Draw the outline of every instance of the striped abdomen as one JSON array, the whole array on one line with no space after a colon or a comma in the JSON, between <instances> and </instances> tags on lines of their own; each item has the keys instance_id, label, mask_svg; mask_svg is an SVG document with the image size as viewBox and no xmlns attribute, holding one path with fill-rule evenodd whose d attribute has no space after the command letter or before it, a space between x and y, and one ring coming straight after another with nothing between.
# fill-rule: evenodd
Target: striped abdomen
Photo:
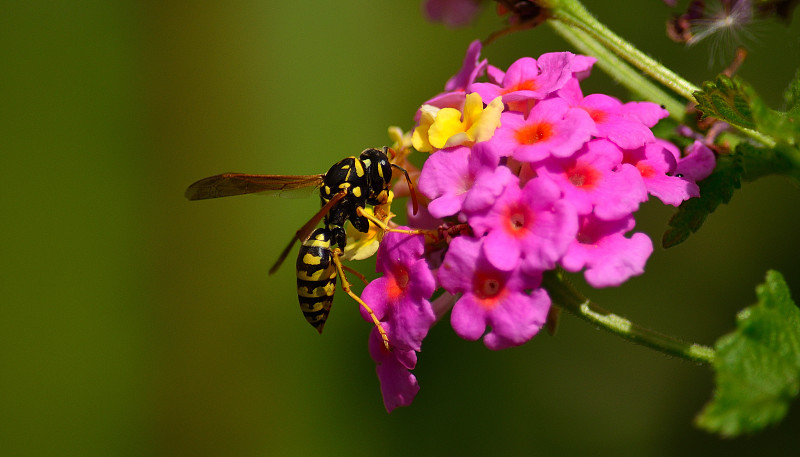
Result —
<instances>
[{"instance_id":1,"label":"striped abdomen","mask_svg":"<svg viewBox=\"0 0 800 457\"><path fill-rule=\"evenodd\" d=\"M332 259L331 242L331 231L325 228L317 228L301 246L299 252L296 264L297 288L298 297L301 309L307 321L321 333L331 308L335 290L337 272Z\"/></svg>"}]
</instances>

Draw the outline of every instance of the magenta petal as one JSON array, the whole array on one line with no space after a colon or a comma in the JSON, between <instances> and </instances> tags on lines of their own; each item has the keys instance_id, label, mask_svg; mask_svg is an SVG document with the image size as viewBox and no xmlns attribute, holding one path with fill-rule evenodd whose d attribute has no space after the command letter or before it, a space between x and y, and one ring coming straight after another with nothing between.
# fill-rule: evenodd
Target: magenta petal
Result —
<instances>
[{"instance_id":1,"label":"magenta petal","mask_svg":"<svg viewBox=\"0 0 800 457\"><path fill-rule=\"evenodd\" d=\"M471 288L471 278L476 266L477 258L479 254L480 246L480 240L462 236L456 238L451 242L443 262L438 271L438 278L440 283L444 289L453 294L461 293Z\"/></svg>"},{"instance_id":2,"label":"magenta petal","mask_svg":"<svg viewBox=\"0 0 800 457\"><path fill-rule=\"evenodd\" d=\"M621 219L612 221L604 221L592 216L582 218L579 234L561 261L561 265L568 271L576 272L586 267L585 278L594 287L617 286L631 277L642 273L646 262L653 250L652 241L644 233L636 233L630 238L625 238L625 233L632 229L635 223L633 217L629 215Z\"/></svg>"},{"instance_id":3,"label":"magenta petal","mask_svg":"<svg viewBox=\"0 0 800 457\"><path fill-rule=\"evenodd\" d=\"M550 298L543 289L536 289L529 295L519 292L512 293L500 304L492 310L488 319L491 330L484 338L485 345L492 350L498 350L520 345L531 339L541 328L544 324L550 307Z\"/></svg>"},{"instance_id":4,"label":"magenta petal","mask_svg":"<svg viewBox=\"0 0 800 457\"><path fill-rule=\"evenodd\" d=\"M687 148L687 155L678 161L676 173L682 175L686 178L692 181L699 181L704 179L712 173L716 164L714 152L700 141L696 141Z\"/></svg>"},{"instance_id":5,"label":"magenta petal","mask_svg":"<svg viewBox=\"0 0 800 457\"><path fill-rule=\"evenodd\" d=\"M656 125L658 121L669 116L669 112L664 108L654 103L648 102L629 102L623 105L622 110L624 116L636 119L647 127L652 127Z\"/></svg>"},{"instance_id":6,"label":"magenta petal","mask_svg":"<svg viewBox=\"0 0 800 457\"><path fill-rule=\"evenodd\" d=\"M631 277L642 274L646 262L653 250L652 242L648 236L642 233L636 233L629 239L621 236L610 239L605 249L617 254L616 258L609 254L601 261L593 263L586 271L584 275L588 283L596 288L620 285Z\"/></svg>"},{"instance_id":7,"label":"magenta petal","mask_svg":"<svg viewBox=\"0 0 800 457\"><path fill-rule=\"evenodd\" d=\"M369 352L376 364L376 370L380 383L383 400L386 409L389 413L397 407L410 405L419 390L419 386L415 377L410 371L416 364L416 353L412 351L404 351L397 349L387 352L377 331L374 328L369 337Z\"/></svg>"},{"instance_id":8,"label":"magenta petal","mask_svg":"<svg viewBox=\"0 0 800 457\"><path fill-rule=\"evenodd\" d=\"M503 271L510 271L516 268L519 263L520 255L520 247L518 243L500 230L492 230L485 238L483 245L483 252L487 259L494 267Z\"/></svg>"},{"instance_id":9,"label":"magenta petal","mask_svg":"<svg viewBox=\"0 0 800 457\"><path fill-rule=\"evenodd\" d=\"M441 218L453 215L459 212L467 191L472 185L468 162L470 153L469 147L458 147L450 150L441 150L434 153L426 160L420 175L418 187L423 194L432 200L428 208L431 215L437 218Z\"/></svg>"},{"instance_id":10,"label":"magenta petal","mask_svg":"<svg viewBox=\"0 0 800 457\"><path fill-rule=\"evenodd\" d=\"M472 294L464 294L455 304L451 312L451 325L456 334L462 338L471 341L478 340L484 333L486 326L486 321L483 309L479 303Z\"/></svg>"}]
</instances>

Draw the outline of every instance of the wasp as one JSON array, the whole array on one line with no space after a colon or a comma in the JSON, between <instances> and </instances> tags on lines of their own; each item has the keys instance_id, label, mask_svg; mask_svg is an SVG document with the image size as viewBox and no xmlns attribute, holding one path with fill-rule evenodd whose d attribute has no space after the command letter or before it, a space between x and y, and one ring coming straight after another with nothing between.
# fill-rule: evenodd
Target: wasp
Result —
<instances>
[{"instance_id":1,"label":"wasp","mask_svg":"<svg viewBox=\"0 0 800 457\"><path fill-rule=\"evenodd\" d=\"M300 306L307 321L321 333L331 308L337 276L341 279L342 289L368 312L383 338L385 346L389 347L388 338L380 323L368 305L350 290L340 258L347 241L345 222L349 221L356 230L367 234L371 221L384 230L391 230L382 222L364 211L367 205L375 206L387 203L390 197L390 186L393 168L404 174L409 187L414 212L417 212L417 201L412 182L406 170L391 162L388 154L395 154L389 147L365 149L358 157L348 157L332 165L326 173L314 175L266 175L235 173L225 173L198 180L187 188L185 195L191 201L255 193L283 191L311 187L319 187L321 208L306 224L297 231L269 271L271 275L279 268L297 241L302 242L296 264L297 290ZM321 220L324 226L316 229Z\"/></svg>"}]
</instances>

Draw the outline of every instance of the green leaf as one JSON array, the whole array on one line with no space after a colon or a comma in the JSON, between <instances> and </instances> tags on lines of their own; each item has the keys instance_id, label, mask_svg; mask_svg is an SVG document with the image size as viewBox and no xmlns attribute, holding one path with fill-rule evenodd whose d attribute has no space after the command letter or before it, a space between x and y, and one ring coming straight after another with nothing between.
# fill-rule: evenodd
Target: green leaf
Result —
<instances>
[{"instance_id":1,"label":"green leaf","mask_svg":"<svg viewBox=\"0 0 800 457\"><path fill-rule=\"evenodd\" d=\"M787 105L787 112L797 114L800 110L800 68L795 74L795 75L784 94L784 99Z\"/></svg>"},{"instance_id":2,"label":"green leaf","mask_svg":"<svg viewBox=\"0 0 800 457\"><path fill-rule=\"evenodd\" d=\"M669 227L662 237L662 246L667 249L684 241L693 233L700 229L707 216L715 210L720 204L729 202L735 190L741 187L741 178L743 171L741 155L734 153L734 154L718 156L714 172L704 180L698 183L700 190L700 197L687 200L680 206L668 223Z\"/></svg>"},{"instance_id":3,"label":"green leaf","mask_svg":"<svg viewBox=\"0 0 800 457\"><path fill-rule=\"evenodd\" d=\"M703 82L702 89L693 94L698 104L697 108L702 114L701 119L712 117L738 127L757 131L771 138L776 142L794 145L800 143L800 83L796 76L785 93L784 97L790 110L786 112L773 110L767 106L752 87L738 77L731 78L724 75L718 75L714 81Z\"/></svg>"},{"instance_id":4,"label":"green leaf","mask_svg":"<svg viewBox=\"0 0 800 457\"><path fill-rule=\"evenodd\" d=\"M769 271L764 284L757 287L758 303L741 311L737 316L737 330L717 340L714 366L716 373L716 388L713 398L704 408L695 420L698 426L708 431L728 437L755 432L779 422L786 415L790 402L800 393L800 309L794 304L781 274L775 271Z\"/></svg>"},{"instance_id":5,"label":"green leaf","mask_svg":"<svg viewBox=\"0 0 800 457\"><path fill-rule=\"evenodd\" d=\"M759 98L753 95L750 101L751 113L759 131L771 136L776 139L785 144L796 145L800 140L800 106L789 112L783 112L772 110Z\"/></svg>"},{"instance_id":6,"label":"green leaf","mask_svg":"<svg viewBox=\"0 0 800 457\"><path fill-rule=\"evenodd\" d=\"M798 153L797 149L789 145L781 143L772 148L760 148L748 143L740 143L736 148L736 154L741 155L744 171L744 173L742 177L744 181L754 181L759 178L771 175L784 175L792 177L796 179L800 179L800 168L797 164L798 160Z\"/></svg>"},{"instance_id":7,"label":"green leaf","mask_svg":"<svg viewBox=\"0 0 800 457\"><path fill-rule=\"evenodd\" d=\"M721 74L713 81L707 81L703 83L701 90L693 94L698 104L697 109L702 112L702 120L709 116L734 125L749 129L754 129L756 124L753 118L750 106L752 91L746 91L745 84L738 78L732 78Z\"/></svg>"}]
</instances>

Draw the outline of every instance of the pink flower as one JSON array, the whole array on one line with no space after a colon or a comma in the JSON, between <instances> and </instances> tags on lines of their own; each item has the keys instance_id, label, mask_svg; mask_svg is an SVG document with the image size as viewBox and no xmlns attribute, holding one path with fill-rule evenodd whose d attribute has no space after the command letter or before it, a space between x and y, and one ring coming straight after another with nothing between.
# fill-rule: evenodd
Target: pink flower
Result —
<instances>
[{"instance_id":1,"label":"pink flower","mask_svg":"<svg viewBox=\"0 0 800 457\"><path fill-rule=\"evenodd\" d=\"M561 264L566 270L574 272L586 268L584 275L588 283L594 287L618 286L631 277L643 273L645 264L653 250L652 241L645 233L636 233L630 238L625 238L625 233L633 229L635 222L631 215L618 220L605 221L590 215L581 217L580 228L576 237L566 254L561 260Z\"/></svg>"},{"instance_id":2,"label":"pink flower","mask_svg":"<svg viewBox=\"0 0 800 457\"><path fill-rule=\"evenodd\" d=\"M471 188L476 177L483 173L492 173L499 163L499 158L493 146L488 142L476 143L472 149L462 146L440 150L431 155L425 163L420 175L418 187L420 191L431 200L428 206L428 210L433 217L441 218L454 215L460 211L467 192Z\"/></svg>"},{"instance_id":3,"label":"pink flower","mask_svg":"<svg viewBox=\"0 0 800 457\"><path fill-rule=\"evenodd\" d=\"M696 141L687 148L687 154L684 158L679 158L676 170L677 175L693 183L704 179L712 173L716 165L716 160L713 151L700 141Z\"/></svg>"},{"instance_id":4,"label":"pink flower","mask_svg":"<svg viewBox=\"0 0 800 457\"><path fill-rule=\"evenodd\" d=\"M637 169L633 165L622 163L623 153L617 146L608 140L590 140L574 157L566 159L548 159L539 163L535 169L539 176L553 181L564 193L565 197L577 210L578 214L585 215L593 212L598 217L605 220L619 219L637 210L640 203L647 200L647 192L643 181Z\"/></svg>"},{"instance_id":5,"label":"pink flower","mask_svg":"<svg viewBox=\"0 0 800 457\"><path fill-rule=\"evenodd\" d=\"M379 380L383 399L386 410L389 414L397 407L410 405L419 390L419 386L415 376L409 371L415 367L417 360L416 352L412 350L404 350L396 348L390 351L386 349L377 328L373 328L370 334L368 346L370 355L376 364L376 370Z\"/></svg>"},{"instance_id":6,"label":"pink flower","mask_svg":"<svg viewBox=\"0 0 800 457\"><path fill-rule=\"evenodd\" d=\"M570 108L566 101L556 98L538 102L525 118L522 113L506 111L501 116L501 127L496 130L491 142L508 155L512 154L515 159L527 162L534 162L550 156L567 157L571 155L590 139L595 130L594 123L584 110Z\"/></svg>"},{"instance_id":7,"label":"pink flower","mask_svg":"<svg viewBox=\"0 0 800 457\"><path fill-rule=\"evenodd\" d=\"M484 100L492 100L498 96L502 96L503 103L526 102L532 100L541 100L561 88L572 75L572 62L574 55L568 52L542 54L538 60L528 57L521 58L512 64L504 75L500 85L489 83L474 83L469 86L468 90L472 92L478 92Z\"/></svg>"},{"instance_id":8,"label":"pink flower","mask_svg":"<svg viewBox=\"0 0 800 457\"><path fill-rule=\"evenodd\" d=\"M481 240L461 236L452 241L442 266L439 270L439 281L448 292L462 294L451 310L451 324L455 332L464 339L475 341L485 334L487 326L492 329L484 336L484 343L489 349L496 350L523 344L535 335L544 324L550 305L550 300L546 292L539 288L540 277L526 275L518 270L505 272L496 268L482 255ZM523 291L533 289L529 295Z\"/></svg>"},{"instance_id":9,"label":"pink flower","mask_svg":"<svg viewBox=\"0 0 800 457\"><path fill-rule=\"evenodd\" d=\"M562 199L560 190L552 182L536 178L529 180L521 190L518 179L506 167L500 167L492 174L482 176L467 198L479 197L492 204L472 213L465 208L468 222L477 236L487 235L483 247L487 259L494 267L504 271L511 271L519 267L524 271L531 274L553 268L568 247L577 230L577 216L574 208L566 201ZM488 182L488 186L479 185L479 181ZM503 190L495 196L497 186Z\"/></svg>"},{"instance_id":10,"label":"pink flower","mask_svg":"<svg viewBox=\"0 0 800 457\"><path fill-rule=\"evenodd\" d=\"M658 198L665 204L677 206L683 201L691 197L699 195L699 190L696 185L674 175L677 164L675 156L669 149L677 149L673 144L659 139L637 149L624 151L624 162L635 166L642 178L648 193Z\"/></svg>"},{"instance_id":11,"label":"pink flower","mask_svg":"<svg viewBox=\"0 0 800 457\"><path fill-rule=\"evenodd\" d=\"M650 129L659 120L668 116L668 112L663 108L653 103L645 102L633 102L624 104L615 98L602 94L594 94L583 97L577 79L571 79L558 91L558 96L568 101L571 106L584 109L590 116L594 122L597 130L596 137L609 139L624 149L635 149L653 141L655 137Z\"/></svg>"},{"instance_id":12,"label":"pink flower","mask_svg":"<svg viewBox=\"0 0 800 457\"><path fill-rule=\"evenodd\" d=\"M390 344L397 349L419 351L423 340L436 319L428 299L436 288L434 277L423 257L424 251L424 237L420 235L411 235L389 231L382 240L377 253L376 270L385 275L370 282L363 291L362 298L372 309L388 335ZM367 322L372 322L372 318L362 309L362 315Z\"/></svg>"}]
</instances>

